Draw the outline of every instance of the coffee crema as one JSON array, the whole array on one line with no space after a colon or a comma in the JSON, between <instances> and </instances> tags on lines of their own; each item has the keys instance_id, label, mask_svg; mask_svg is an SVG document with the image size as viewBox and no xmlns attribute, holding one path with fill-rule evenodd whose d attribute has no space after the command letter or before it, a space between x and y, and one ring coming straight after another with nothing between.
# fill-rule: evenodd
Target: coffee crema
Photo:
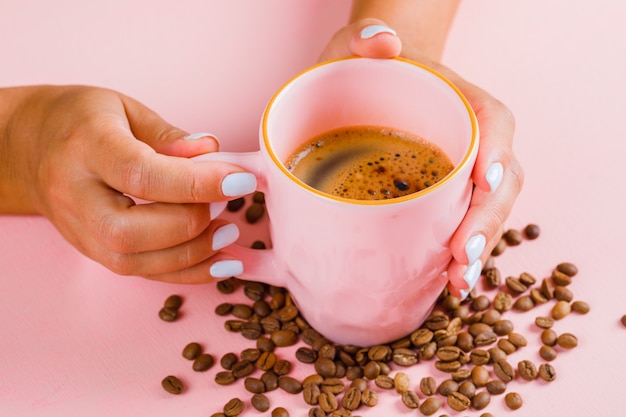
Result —
<instances>
[{"instance_id":1,"label":"coffee crema","mask_svg":"<svg viewBox=\"0 0 626 417\"><path fill-rule=\"evenodd\" d=\"M303 182L319 191L342 198L361 200L381 200L401 197L424 190L440 181L453 170L454 166L447 155L434 144L414 134L391 128L371 126L352 126L329 131L317 136L299 147L286 161L286 168Z\"/></svg>"}]
</instances>

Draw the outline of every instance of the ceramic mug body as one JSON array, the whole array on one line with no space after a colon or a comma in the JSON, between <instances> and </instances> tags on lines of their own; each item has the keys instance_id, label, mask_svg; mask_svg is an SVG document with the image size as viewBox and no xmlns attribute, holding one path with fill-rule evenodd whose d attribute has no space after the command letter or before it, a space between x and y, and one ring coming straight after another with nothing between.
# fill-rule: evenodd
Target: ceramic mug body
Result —
<instances>
[{"instance_id":1,"label":"ceramic mug body","mask_svg":"<svg viewBox=\"0 0 626 417\"><path fill-rule=\"evenodd\" d=\"M242 165L258 174L260 190L264 191L273 248L263 253L232 247L225 250L244 260L244 278L287 287L303 316L315 329L334 342L364 346L387 342L403 337L419 327L429 313L447 282L445 271L451 259L449 240L466 213L472 192L471 174L478 147L478 129L475 117L467 101L453 85L435 72L416 63L401 59L384 60L361 58L346 58L320 64L299 74L277 92L266 107L260 127L260 151L243 157L222 158ZM422 191L395 199L371 201L343 199L323 193L305 184L287 170L284 163L299 145L324 132L346 126L380 126L411 132L435 144L449 156L455 167L442 181Z\"/></svg>"}]
</instances>

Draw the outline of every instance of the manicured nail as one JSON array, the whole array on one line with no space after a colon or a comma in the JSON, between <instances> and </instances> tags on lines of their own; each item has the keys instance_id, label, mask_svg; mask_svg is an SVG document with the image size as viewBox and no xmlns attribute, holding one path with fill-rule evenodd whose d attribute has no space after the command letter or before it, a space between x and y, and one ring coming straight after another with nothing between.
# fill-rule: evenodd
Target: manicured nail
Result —
<instances>
[{"instance_id":1,"label":"manicured nail","mask_svg":"<svg viewBox=\"0 0 626 417\"><path fill-rule=\"evenodd\" d=\"M215 251L222 249L227 246L233 243L238 239L240 234L238 227L234 224L228 224L219 228L213 233L212 242L212 249Z\"/></svg>"},{"instance_id":2,"label":"manicured nail","mask_svg":"<svg viewBox=\"0 0 626 417\"><path fill-rule=\"evenodd\" d=\"M210 268L210 274L215 278L227 278L239 275L243 273L243 263L238 260L224 260L215 262Z\"/></svg>"},{"instance_id":3,"label":"manicured nail","mask_svg":"<svg viewBox=\"0 0 626 417\"><path fill-rule=\"evenodd\" d=\"M468 260L468 264L473 264L482 254L485 248L486 244L486 237L482 234L476 234L469 239L465 246L465 250Z\"/></svg>"},{"instance_id":4,"label":"manicured nail","mask_svg":"<svg viewBox=\"0 0 626 417\"><path fill-rule=\"evenodd\" d=\"M396 31L386 26L382 25L370 25L362 29L360 33L360 39L369 39L375 36L380 33L388 33L397 36Z\"/></svg>"},{"instance_id":5,"label":"manicured nail","mask_svg":"<svg viewBox=\"0 0 626 417\"><path fill-rule=\"evenodd\" d=\"M468 285L468 290L460 290L461 295L463 300L466 298L475 286L481 274L482 267L482 263L480 260L476 260L475 262L469 265L463 277L465 281Z\"/></svg>"},{"instance_id":6,"label":"manicured nail","mask_svg":"<svg viewBox=\"0 0 626 417\"><path fill-rule=\"evenodd\" d=\"M219 216L226 208L227 206L227 202L214 202L209 204L210 215L210 219L213 220Z\"/></svg>"},{"instance_id":7,"label":"manicured nail","mask_svg":"<svg viewBox=\"0 0 626 417\"><path fill-rule=\"evenodd\" d=\"M222 192L225 196L234 197L249 194L255 191L257 186L256 178L253 174L245 172L239 172L227 175L222 182Z\"/></svg>"},{"instance_id":8,"label":"manicured nail","mask_svg":"<svg viewBox=\"0 0 626 417\"><path fill-rule=\"evenodd\" d=\"M502 164L498 162L493 162L489 167L486 173L486 179L490 186L490 192L495 192L499 186L502 180L503 176L503 168Z\"/></svg>"},{"instance_id":9,"label":"manicured nail","mask_svg":"<svg viewBox=\"0 0 626 417\"><path fill-rule=\"evenodd\" d=\"M184 137L183 136L183 140L192 141L190 140L195 140L203 138L209 138L213 139L217 142L219 143L219 139L213 134L205 132L200 132L196 133L190 134Z\"/></svg>"}]
</instances>

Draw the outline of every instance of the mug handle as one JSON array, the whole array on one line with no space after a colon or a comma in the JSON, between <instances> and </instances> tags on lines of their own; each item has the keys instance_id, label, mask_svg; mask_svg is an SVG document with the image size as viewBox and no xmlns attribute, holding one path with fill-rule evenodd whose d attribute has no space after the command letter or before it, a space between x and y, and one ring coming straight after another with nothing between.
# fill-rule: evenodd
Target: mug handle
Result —
<instances>
[{"instance_id":1,"label":"mug handle","mask_svg":"<svg viewBox=\"0 0 626 417\"><path fill-rule=\"evenodd\" d=\"M284 274L280 273L273 249L266 249L262 250L249 248L236 244L232 244L221 250L222 253L228 254L242 261L244 268L244 272L237 277L242 279L266 283L271 285L283 287L285 283L283 278ZM255 175L257 179L257 190L263 192L267 192L267 180L263 171L262 160L260 151L253 152L216 152L204 154L191 158L192 160L200 162L225 162L234 164L240 166Z\"/></svg>"}]
</instances>

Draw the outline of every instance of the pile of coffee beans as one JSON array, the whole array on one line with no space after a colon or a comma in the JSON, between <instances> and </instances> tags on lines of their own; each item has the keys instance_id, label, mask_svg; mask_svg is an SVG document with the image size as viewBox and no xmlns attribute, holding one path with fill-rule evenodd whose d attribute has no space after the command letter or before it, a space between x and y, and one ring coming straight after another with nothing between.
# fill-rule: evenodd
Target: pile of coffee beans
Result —
<instances>
[{"instance_id":1,"label":"pile of coffee beans","mask_svg":"<svg viewBox=\"0 0 626 417\"><path fill-rule=\"evenodd\" d=\"M251 346L240 352L222 353L219 363L222 369L215 374L215 383L221 385L240 383L250 395L249 404L261 413L272 408L267 393L276 390L299 396L309 409L309 417L343 417L355 415L360 409L374 407L378 404L379 395L396 395L405 408L418 410L424 417L444 412L446 408L461 412L468 410L484 411L497 396L511 410L518 410L523 404L520 394L509 390L509 384L517 379L532 381L538 379L549 382L556 380L556 370L551 364L559 354L578 345L578 338L570 333L557 333L555 324L572 313L585 314L591 309L586 302L574 299L570 286L578 271L574 263L564 262L556 265L550 276L539 280L528 272L504 278L494 261L508 248L539 237L540 227L530 224L521 231L507 229L482 271L484 286L494 296L479 293L475 288L464 302L444 291L433 311L421 327L405 337L392 343L367 347L336 344L312 328L300 314L289 293L283 288L232 278L218 282L217 289L226 295L242 290L249 302L225 302L215 307L215 314L224 317L225 331L237 333L251 342ZM506 316L508 311L531 312L536 306L552 303L549 315L537 315L533 321L541 333L540 364L528 359L514 361L509 358L529 345L526 336L517 330ZM235 397L211 417L240 415L245 408L245 402ZM402 370L422 365L429 375L412 382L408 373ZM200 348L190 343L182 355L191 360L200 357ZM310 375L300 380L289 375L294 367L309 367ZM162 386L169 392L176 393L178 384L169 376ZM289 417L288 410L276 406L271 413L272 417ZM296 346L294 357L287 358L280 348ZM263 204L261 197L257 195L253 204ZM491 413L483 412L480 417L491 417Z\"/></svg>"}]
</instances>

